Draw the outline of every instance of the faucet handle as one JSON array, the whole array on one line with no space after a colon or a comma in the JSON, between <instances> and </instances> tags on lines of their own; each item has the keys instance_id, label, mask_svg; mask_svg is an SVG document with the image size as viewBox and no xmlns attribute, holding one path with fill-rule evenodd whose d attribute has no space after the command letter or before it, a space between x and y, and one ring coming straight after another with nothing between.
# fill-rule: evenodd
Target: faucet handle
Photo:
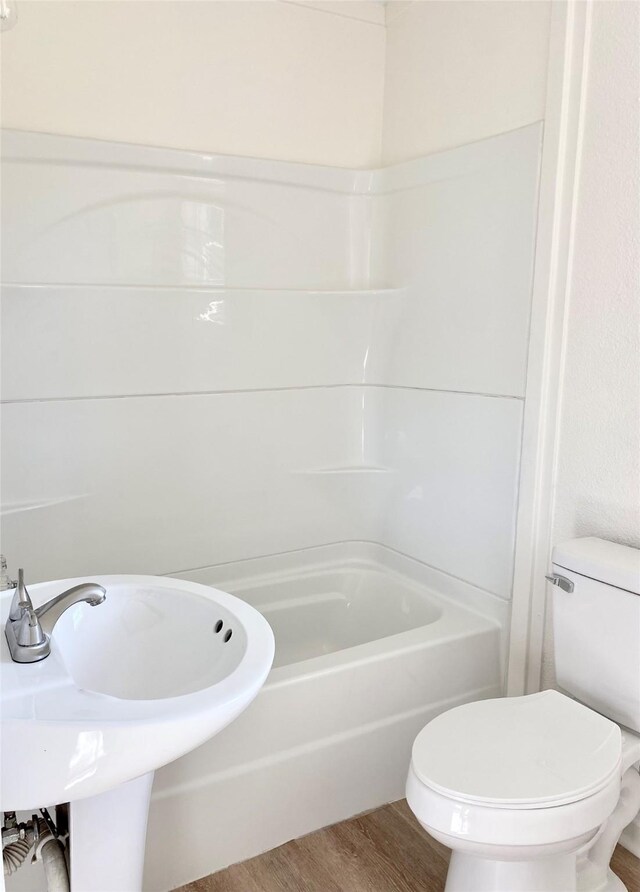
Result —
<instances>
[{"instance_id":1,"label":"faucet handle","mask_svg":"<svg viewBox=\"0 0 640 892\"><path fill-rule=\"evenodd\" d=\"M0 554L0 591L4 591L16 588L17 584L17 580L12 580L8 572L7 559L3 554Z\"/></svg>"},{"instance_id":2,"label":"faucet handle","mask_svg":"<svg viewBox=\"0 0 640 892\"><path fill-rule=\"evenodd\" d=\"M46 637L43 631L39 620L34 609L30 606L25 608L23 615L18 624L16 636L17 643L22 647L31 647L45 643Z\"/></svg>"},{"instance_id":3,"label":"faucet handle","mask_svg":"<svg viewBox=\"0 0 640 892\"><path fill-rule=\"evenodd\" d=\"M24 582L24 572L21 567L18 571L18 580L15 592L12 600L9 617L11 621L16 621L22 619L26 611L33 608L32 602Z\"/></svg>"}]
</instances>

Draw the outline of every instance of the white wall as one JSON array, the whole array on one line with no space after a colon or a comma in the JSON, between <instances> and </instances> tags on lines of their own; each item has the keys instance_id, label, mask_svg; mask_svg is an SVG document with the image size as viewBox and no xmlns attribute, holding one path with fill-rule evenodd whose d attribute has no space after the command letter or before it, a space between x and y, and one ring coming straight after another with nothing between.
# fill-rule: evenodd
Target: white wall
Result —
<instances>
[{"instance_id":1,"label":"white wall","mask_svg":"<svg viewBox=\"0 0 640 892\"><path fill-rule=\"evenodd\" d=\"M638 86L640 76L638 41L640 7L636 2L594 3L579 181L577 211L567 326L554 517L554 541L580 536L599 536L640 548L640 303L638 298L640 193Z\"/></svg>"},{"instance_id":2,"label":"white wall","mask_svg":"<svg viewBox=\"0 0 640 892\"><path fill-rule=\"evenodd\" d=\"M385 29L382 8L376 3L316 4L222 0L215 2L112 0L105 2L56 0L19 2L17 27L2 34L2 123L4 127L213 152L302 161L349 167L367 167L378 162L382 116Z\"/></svg>"},{"instance_id":3,"label":"white wall","mask_svg":"<svg viewBox=\"0 0 640 892\"><path fill-rule=\"evenodd\" d=\"M580 536L597 536L640 548L640 302L638 296L638 276L640 269L640 155L637 138L640 127L638 108L640 5L618 1L593 3L584 111L580 137L579 171L574 238L565 330L564 365L560 382L561 398L552 534L553 543ZM548 603L541 685L548 688L555 684L551 609ZM622 841L640 857L640 817L626 831Z\"/></svg>"},{"instance_id":4,"label":"white wall","mask_svg":"<svg viewBox=\"0 0 640 892\"><path fill-rule=\"evenodd\" d=\"M640 548L640 306L637 283L640 264L639 210L640 162L637 136L640 123L637 102L640 63L637 36L640 19L640 7L636 2L594 3L581 134L575 229L568 297L561 394L552 537L553 543L580 536L598 536ZM543 687L554 684L551 613L548 608L542 679Z\"/></svg>"},{"instance_id":5,"label":"white wall","mask_svg":"<svg viewBox=\"0 0 640 892\"><path fill-rule=\"evenodd\" d=\"M517 128L543 118L549 17L548 2L477 2L447 2L443 0L389 4L385 29L383 5L375 2L281 2L277 0L146 1L142 0L30 0L19 4L18 26L2 35L2 123L5 127L220 153L364 168L419 156Z\"/></svg>"},{"instance_id":6,"label":"white wall","mask_svg":"<svg viewBox=\"0 0 640 892\"><path fill-rule=\"evenodd\" d=\"M550 2L471 0L459 3L448 0L424 0L410 3L392 2L387 5L387 33L382 160L387 164L460 145L526 125L544 118L550 10Z\"/></svg>"}]
</instances>

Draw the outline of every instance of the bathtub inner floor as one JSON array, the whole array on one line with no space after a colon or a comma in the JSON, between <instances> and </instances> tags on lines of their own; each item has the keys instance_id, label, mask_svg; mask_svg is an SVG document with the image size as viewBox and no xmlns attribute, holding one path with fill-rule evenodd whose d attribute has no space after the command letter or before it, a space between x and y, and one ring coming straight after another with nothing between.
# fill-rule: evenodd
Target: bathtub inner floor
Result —
<instances>
[{"instance_id":1,"label":"bathtub inner floor","mask_svg":"<svg viewBox=\"0 0 640 892\"><path fill-rule=\"evenodd\" d=\"M247 601L264 615L272 627L276 641L274 668L342 650L397 634L432 623L441 616L442 609L422 588L409 579L378 565L347 565L299 573L278 579L229 586L229 591Z\"/></svg>"}]
</instances>

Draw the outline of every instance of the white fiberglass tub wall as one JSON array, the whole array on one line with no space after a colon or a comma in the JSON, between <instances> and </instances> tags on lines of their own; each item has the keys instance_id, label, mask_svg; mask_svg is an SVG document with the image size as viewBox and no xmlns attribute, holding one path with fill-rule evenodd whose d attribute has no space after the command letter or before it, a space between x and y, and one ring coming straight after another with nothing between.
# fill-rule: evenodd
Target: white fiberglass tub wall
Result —
<instances>
[{"instance_id":1,"label":"white fiberglass tub wall","mask_svg":"<svg viewBox=\"0 0 640 892\"><path fill-rule=\"evenodd\" d=\"M10 132L3 135L2 343L3 429L3 543L14 564L25 564L33 581L99 572L161 573L346 540L379 540L501 597L510 595L540 133L538 125L380 172L355 172Z\"/></svg>"},{"instance_id":2,"label":"white fiberglass tub wall","mask_svg":"<svg viewBox=\"0 0 640 892\"><path fill-rule=\"evenodd\" d=\"M275 842L269 827L294 835L402 794L400 765L420 724L448 705L499 691L497 619L503 623L510 598L540 137L538 125L382 171L356 172L19 133L3 135L2 466L3 549L32 581L109 572L190 575L191 568L216 567L205 579L267 601L288 665L280 665L243 728L255 747L264 722L277 722L279 741L255 776L256 753L222 771L230 803L234 777L256 777L255 796L234 799L237 819L259 821L266 838L250 837L257 850ZM202 872L254 851L225 848L215 801L197 793L222 782L206 750L159 776L152 815L175 806L165 825L175 831L175 814L187 812L221 840ZM277 763L282 790L290 791L305 773L333 794L319 805L311 789L282 822L267 817L278 804L265 778ZM163 841L164 818L151 824L149 876L158 878L174 855ZM299 606L271 598L280 578L283 590L299 589ZM319 560L310 578L297 561L310 548ZM273 570L253 569L253 559L272 554L275 562ZM307 715L311 735L301 740L295 716ZM323 630L314 643L302 634L311 622ZM463 663L466 639L482 642ZM326 724L317 728L307 714L317 710ZM324 554L314 549L331 546L345 551ZM379 711L361 715L359 701ZM377 770L364 771L366 751Z\"/></svg>"}]
</instances>

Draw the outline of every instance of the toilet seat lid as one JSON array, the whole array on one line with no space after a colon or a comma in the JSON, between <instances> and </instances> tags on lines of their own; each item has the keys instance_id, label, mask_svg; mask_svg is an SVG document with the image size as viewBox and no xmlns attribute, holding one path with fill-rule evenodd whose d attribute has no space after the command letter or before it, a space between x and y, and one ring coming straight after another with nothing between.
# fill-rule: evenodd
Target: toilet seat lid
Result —
<instances>
[{"instance_id":1,"label":"toilet seat lid","mask_svg":"<svg viewBox=\"0 0 640 892\"><path fill-rule=\"evenodd\" d=\"M460 706L438 716L423 729L415 740L412 753L412 764L415 773L422 783L447 797L467 802L505 808L541 808L576 802L598 792L610 783L619 781L622 751L621 730L615 723L557 691L549 690L534 695L480 701Z\"/></svg>"}]
</instances>

